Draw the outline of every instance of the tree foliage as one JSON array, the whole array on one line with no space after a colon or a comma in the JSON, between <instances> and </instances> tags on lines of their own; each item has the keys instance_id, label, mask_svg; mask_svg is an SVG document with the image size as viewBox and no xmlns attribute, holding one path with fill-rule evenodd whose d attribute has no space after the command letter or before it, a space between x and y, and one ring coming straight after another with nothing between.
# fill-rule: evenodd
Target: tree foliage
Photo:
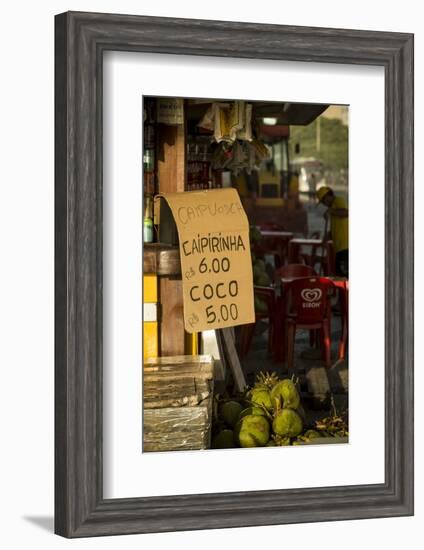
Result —
<instances>
[{"instance_id":1,"label":"tree foliage","mask_svg":"<svg viewBox=\"0 0 424 550\"><path fill-rule=\"evenodd\" d=\"M293 161L298 156L305 157L313 157L323 162L325 170L348 170L348 127L342 124L339 119L332 119L320 117L320 151L317 150L317 120L306 126L291 126L289 143L290 149L290 157ZM297 156L295 152L295 144L300 143L300 152Z\"/></svg>"}]
</instances>

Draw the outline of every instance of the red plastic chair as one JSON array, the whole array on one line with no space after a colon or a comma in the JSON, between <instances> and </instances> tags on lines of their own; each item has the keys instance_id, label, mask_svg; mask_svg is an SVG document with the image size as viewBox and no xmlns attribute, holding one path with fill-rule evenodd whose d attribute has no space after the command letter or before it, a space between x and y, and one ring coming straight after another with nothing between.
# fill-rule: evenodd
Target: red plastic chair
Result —
<instances>
[{"instance_id":1,"label":"red plastic chair","mask_svg":"<svg viewBox=\"0 0 424 550\"><path fill-rule=\"evenodd\" d=\"M275 288L270 287L266 287L254 286L254 296L260 298L266 305L266 310L263 312L255 311L255 323L249 324L241 325L240 332L240 357L244 358L247 354L250 348L252 341L256 324L260 320L265 319L269 319L268 342L268 350L269 352L273 351L275 339L277 335L275 328L275 324L277 308Z\"/></svg>"},{"instance_id":2,"label":"red plastic chair","mask_svg":"<svg viewBox=\"0 0 424 550\"><path fill-rule=\"evenodd\" d=\"M285 309L285 292L283 292L282 296L278 297L276 305L277 310L274 325L275 329L282 337L275 339L274 352L274 357L276 361L284 361L286 353L284 345L286 339L285 332L285 326L283 320ZM281 279L288 279L312 276L317 275L313 268L304 264L288 264L275 270L274 275L274 281L278 286L281 282ZM313 335L311 332L311 345L313 345Z\"/></svg>"},{"instance_id":3,"label":"red plastic chair","mask_svg":"<svg viewBox=\"0 0 424 550\"><path fill-rule=\"evenodd\" d=\"M349 311L348 304L348 296L349 282L346 280L344 288L340 293L341 311L342 312L341 319L342 330L341 337L339 345L339 351L338 355L340 360L344 359L346 355L346 350L348 343L348 315Z\"/></svg>"},{"instance_id":4,"label":"red plastic chair","mask_svg":"<svg viewBox=\"0 0 424 550\"><path fill-rule=\"evenodd\" d=\"M329 297L334 291L334 286L331 280L320 277L307 277L295 279L286 285L286 310L287 342L287 361L289 370L293 368L294 349L296 329L300 329L319 330L321 334L321 343L326 367L330 367L331 363L331 306Z\"/></svg>"}]
</instances>

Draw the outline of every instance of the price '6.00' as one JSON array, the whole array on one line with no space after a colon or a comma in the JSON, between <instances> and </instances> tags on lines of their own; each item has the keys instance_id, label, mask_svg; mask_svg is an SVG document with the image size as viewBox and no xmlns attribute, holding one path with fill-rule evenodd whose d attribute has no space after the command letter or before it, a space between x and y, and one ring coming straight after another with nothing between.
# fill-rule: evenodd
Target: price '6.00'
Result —
<instances>
[{"instance_id":1,"label":"price '6.00'","mask_svg":"<svg viewBox=\"0 0 424 550\"><path fill-rule=\"evenodd\" d=\"M208 272L211 273L228 272L230 269L230 260L226 257L221 258L216 258L216 257L212 259L209 266L205 257L201 261L199 265L199 273L203 274Z\"/></svg>"}]
</instances>

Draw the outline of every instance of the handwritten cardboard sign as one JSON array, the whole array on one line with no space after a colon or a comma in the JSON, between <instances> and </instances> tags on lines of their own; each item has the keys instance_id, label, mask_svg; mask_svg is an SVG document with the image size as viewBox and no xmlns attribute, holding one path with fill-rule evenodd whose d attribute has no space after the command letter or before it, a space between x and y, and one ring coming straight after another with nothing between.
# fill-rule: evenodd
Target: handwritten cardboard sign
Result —
<instances>
[{"instance_id":1,"label":"handwritten cardboard sign","mask_svg":"<svg viewBox=\"0 0 424 550\"><path fill-rule=\"evenodd\" d=\"M214 190L164 194L160 196L168 203L177 226L179 241L183 287L184 321L186 331L190 333L199 331L229 327L254 322L253 276L249 240L249 227L247 218L236 189L229 188Z\"/></svg>"}]
</instances>

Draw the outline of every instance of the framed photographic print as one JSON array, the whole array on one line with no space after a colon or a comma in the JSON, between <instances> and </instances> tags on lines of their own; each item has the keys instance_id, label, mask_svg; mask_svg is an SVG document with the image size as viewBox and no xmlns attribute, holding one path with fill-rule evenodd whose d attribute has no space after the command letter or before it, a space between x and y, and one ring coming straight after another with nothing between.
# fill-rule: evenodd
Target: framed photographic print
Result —
<instances>
[{"instance_id":1,"label":"framed photographic print","mask_svg":"<svg viewBox=\"0 0 424 550\"><path fill-rule=\"evenodd\" d=\"M55 261L56 290L55 329L55 531L64 537L78 537L413 515L413 35L397 33L69 12L56 16Z\"/></svg>"}]
</instances>

